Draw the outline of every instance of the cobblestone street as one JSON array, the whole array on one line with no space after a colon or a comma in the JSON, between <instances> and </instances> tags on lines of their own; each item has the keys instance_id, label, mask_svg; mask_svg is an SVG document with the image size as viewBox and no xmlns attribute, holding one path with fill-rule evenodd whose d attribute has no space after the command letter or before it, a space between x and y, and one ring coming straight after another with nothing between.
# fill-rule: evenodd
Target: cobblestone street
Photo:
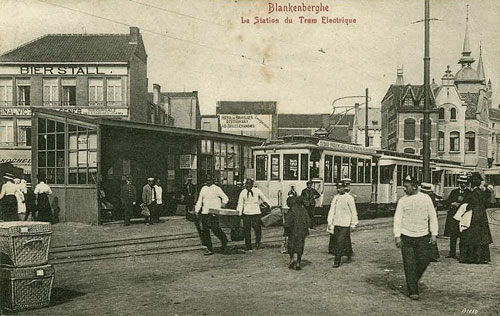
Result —
<instances>
[{"instance_id":1,"label":"cobblestone street","mask_svg":"<svg viewBox=\"0 0 500 316\"><path fill-rule=\"evenodd\" d=\"M352 235L355 254L352 262L333 270L331 256L327 254L328 237L323 226L315 230L307 240L302 272L287 269L288 256L280 253L279 235L282 227L264 228L264 246L252 253L243 253L241 243L231 243L234 250L229 253L205 257L200 250L160 255L137 256L125 258L56 265L56 274L51 307L23 313L29 315L273 315L461 315L466 309L477 310L477 315L497 315L500 310L499 258L500 248L492 244L492 263L488 265L463 265L452 259L447 259L448 239L440 238L438 242L442 261L430 265L423 279L421 301L410 301L405 294L405 285L400 251L393 244L391 218L363 221ZM101 238L113 239L165 234L179 234L195 230L192 224L181 219L171 219L165 223L149 227L140 224L124 227L116 225L106 227L76 226L64 224L54 226L54 247L77 242L96 242ZM500 223L490 218L494 241L500 240ZM440 217L441 228L445 218Z\"/></svg>"}]
</instances>

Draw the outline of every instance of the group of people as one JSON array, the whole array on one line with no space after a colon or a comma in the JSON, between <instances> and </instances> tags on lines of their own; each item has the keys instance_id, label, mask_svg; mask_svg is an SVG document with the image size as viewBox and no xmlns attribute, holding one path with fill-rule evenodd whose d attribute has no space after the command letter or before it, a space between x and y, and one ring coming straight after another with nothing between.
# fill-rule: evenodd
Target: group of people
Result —
<instances>
[{"instance_id":1,"label":"group of people","mask_svg":"<svg viewBox=\"0 0 500 316\"><path fill-rule=\"evenodd\" d=\"M39 181L34 190L28 187L27 180L16 178L13 174L7 173L3 177L3 182L0 193L0 203L1 219L4 221L19 221L34 220L53 223L57 221L59 210L58 201L55 197L51 205L48 196L52 194L51 188L45 183L45 179L39 175Z\"/></svg>"},{"instance_id":2,"label":"group of people","mask_svg":"<svg viewBox=\"0 0 500 316\"><path fill-rule=\"evenodd\" d=\"M422 183L419 190L417 181L409 175L403 182L406 195L399 199L394 217L394 228L395 244L401 250L405 275L409 297L414 300L419 299L419 288L418 283L430 263L437 260L439 253L437 247L438 224L435 195L432 191L430 184ZM486 209L490 200L491 191L482 185L483 180L479 172L475 172L469 177L463 175L458 178L459 187L451 192L446 202L449 208L445 225L444 235L450 237L450 251L447 258L458 258L460 263L477 264L488 264L491 260L490 256L489 245L492 241ZM457 239L460 239L460 256L457 257L456 250Z\"/></svg>"}]
</instances>

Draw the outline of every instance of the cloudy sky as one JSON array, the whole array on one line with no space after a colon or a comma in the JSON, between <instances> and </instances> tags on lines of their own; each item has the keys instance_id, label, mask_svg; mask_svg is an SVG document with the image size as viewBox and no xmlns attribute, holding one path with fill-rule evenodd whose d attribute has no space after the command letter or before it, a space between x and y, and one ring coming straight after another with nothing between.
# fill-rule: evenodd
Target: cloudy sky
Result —
<instances>
[{"instance_id":1,"label":"cloudy sky","mask_svg":"<svg viewBox=\"0 0 500 316\"><path fill-rule=\"evenodd\" d=\"M150 86L154 83L160 84L163 91L198 91L202 114L214 114L216 101L229 100L253 100L278 101L278 112L305 113L329 113L333 100L344 96L363 95L368 87L372 98L371 105L378 106L389 85L395 81L397 65L403 65L406 83L421 84L423 80L424 23L413 23L424 18L424 0L333 0L303 1L310 5L329 5L329 11L317 13L268 13L269 3L281 5L304 3L300 1L217 0L1 0L1 15L0 52L5 52L21 44L49 33L128 33L128 26L138 26L141 30L148 55L148 74ZM439 20L431 21L431 77L439 83L447 64L455 72L459 70L457 63L461 55L465 27L466 7L469 2L469 24L472 55L478 60L481 41L486 77L492 79L495 106L500 103L500 64L494 56L500 56L499 28L500 1L482 0L431 0L431 17ZM322 24L323 17L356 19L356 24ZM279 23L254 24L255 17L279 19ZM318 19L318 24L300 24L300 16ZM343 103L350 106L356 100L350 99ZM286 17L292 18L292 23L284 23ZM250 23L242 23L242 18L248 18Z\"/></svg>"}]
</instances>

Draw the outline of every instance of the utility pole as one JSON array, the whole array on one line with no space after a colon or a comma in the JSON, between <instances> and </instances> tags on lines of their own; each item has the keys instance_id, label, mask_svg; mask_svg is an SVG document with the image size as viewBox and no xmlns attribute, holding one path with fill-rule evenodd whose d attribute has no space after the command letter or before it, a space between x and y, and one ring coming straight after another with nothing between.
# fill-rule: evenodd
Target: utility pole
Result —
<instances>
[{"instance_id":1,"label":"utility pole","mask_svg":"<svg viewBox=\"0 0 500 316\"><path fill-rule=\"evenodd\" d=\"M425 0L425 16L424 20L425 30L424 74L424 108L423 115L424 119L423 148L423 181L429 183L431 182L430 157L430 141L431 137L430 114L431 111L430 106L430 57L429 51L430 23L430 9L429 0Z\"/></svg>"},{"instance_id":2,"label":"utility pole","mask_svg":"<svg viewBox=\"0 0 500 316\"><path fill-rule=\"evenodd\" d=\"M368 88L366 88L365 105L365 147L369 147L369 142L368 123L368 109L369 109L368 105L369 99L368 92Z\"/></svg>"}]
</instances>

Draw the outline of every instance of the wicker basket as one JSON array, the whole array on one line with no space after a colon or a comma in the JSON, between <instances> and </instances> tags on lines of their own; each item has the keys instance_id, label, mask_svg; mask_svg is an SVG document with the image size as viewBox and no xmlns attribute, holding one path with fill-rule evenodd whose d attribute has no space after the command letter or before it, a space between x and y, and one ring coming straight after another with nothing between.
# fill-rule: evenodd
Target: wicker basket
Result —
<instances>
[{"instance_id":1,"label":"wicker basket","mask_svg":"<svg viewBox=\"0 0 500 316\"><path fill-rule=\"evenodd\" d=\"M38 266L47 264L49 248L51 237L51 224L44 222L15 221L13 222L0 222L0 264L9 265L17 267Z\"/></svg>"},{"instance_id":2,"label":"wicker basket","mask_svg":"<svg viewBox=\"0 0 500 316\"><path fill-rule=\"evenodd\" d=\"M43 265L43 266L24 268L15 268L7 266L0 266L0 293L3 293L0 297L0 303L3 308L16 311L39 308L44 307L49 305L54 277L54 268L50 265Z\"/></svg>"}]
</instances>

